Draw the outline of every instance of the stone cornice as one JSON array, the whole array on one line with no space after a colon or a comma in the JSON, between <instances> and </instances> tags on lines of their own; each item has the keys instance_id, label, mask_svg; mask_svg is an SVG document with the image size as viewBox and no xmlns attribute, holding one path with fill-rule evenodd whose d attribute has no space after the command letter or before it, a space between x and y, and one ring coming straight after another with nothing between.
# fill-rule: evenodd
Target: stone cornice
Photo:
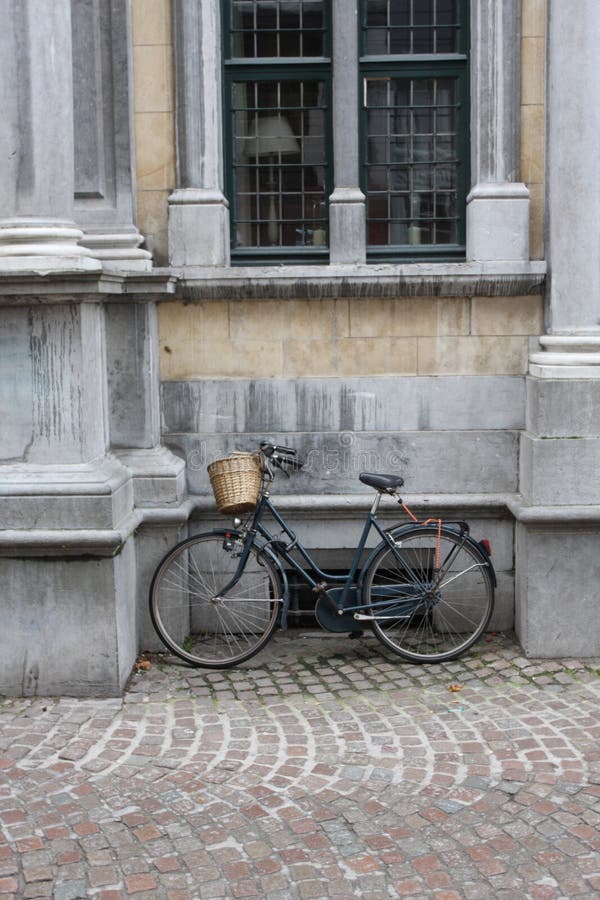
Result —
<instances>
[{"instance_id":1,"label":"stone cornice","mask_svg":"<svg viewBox=\"0 0 600 900\"><path fill-rule=\"evenodd\" d=\"M438 296L451 297L488 296L518 296L544 293L547 266L542 260L522 263L439 263L303 266L281 266L177 268L159 268L147 273L76 272L44 273L24 271L0 277L0 302L5 305L67 302L75 299L83 301L165 300L250 299L317 299L331 297Z\"/></svg>"},{"instance_id":2,"label":"stone cornice","mask_svg":"<svg viewBox=\"0 0 600 900\"><path fill-rule=\"evenodd\" d=\"M47 274L25 271L0 277L0 302L4 305L30 305L76 301L118 300L130 300L165 299L175 294L177 280L168 269L156 269L147 273L125 273L97 272L83 273L78 271L52 272Z\"/></svg>"}]
</instances>

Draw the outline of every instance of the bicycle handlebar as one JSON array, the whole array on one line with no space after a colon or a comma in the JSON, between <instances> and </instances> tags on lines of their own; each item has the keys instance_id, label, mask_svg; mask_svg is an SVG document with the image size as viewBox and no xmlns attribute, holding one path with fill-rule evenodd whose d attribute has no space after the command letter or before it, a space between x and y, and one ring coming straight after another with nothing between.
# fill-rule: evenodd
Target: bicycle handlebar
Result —
<instances>
[{"instance_id":1,"label":"bicycle handlebar","mask_svg":"<svg viewBox=\"0 0 600 900\"><path fill-rule=\"evenodd\" d=\"M286 447L281 445L274 445L268 442L263 441L260 445L260 450L266 460L267 466L271 463L285 473L289 478L289 473L285 467L289 467L292 471L298 471L303 467L304 463L296 458L298 453L295 449Z\"/></svg>"},{"instance_id":2,"label":"bicycle handlebar","mask_svg":"<svg viewBox=\"0 0 600 900\"><path fill-rule=\"evenodd\" d=\"M275 453L283 453L292 456L296 456L297 452L295 449L282 446L283 445L274 445L263 441L260 445L260 450L265 456L270 457Z\"/></svg>"}]
</instances>

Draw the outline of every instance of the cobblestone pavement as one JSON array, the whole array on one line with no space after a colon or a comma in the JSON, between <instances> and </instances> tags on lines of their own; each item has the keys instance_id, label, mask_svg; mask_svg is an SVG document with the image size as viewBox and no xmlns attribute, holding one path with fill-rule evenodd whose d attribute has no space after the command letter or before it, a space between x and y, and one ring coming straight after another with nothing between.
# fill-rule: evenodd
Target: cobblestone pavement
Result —
<instances>
[{"instance_id":1,"label":"cobblestone pavement","mask_svg":"<svg viewBox=\"0 0 600 900\"><path fill-rule=\"evenodd\" d=\"M277 636L268 649L241 668L223 672L205 672L155 658L149 669L134 676L123 699L24 699L0 701L0 897L115 900L119 898L388 898L600 898L600 660L531 661L507 638L498 635L455 663L425 667L410 666L387 654L372 637L355 640L299 632Z\"/></svg>"}]
</instances>

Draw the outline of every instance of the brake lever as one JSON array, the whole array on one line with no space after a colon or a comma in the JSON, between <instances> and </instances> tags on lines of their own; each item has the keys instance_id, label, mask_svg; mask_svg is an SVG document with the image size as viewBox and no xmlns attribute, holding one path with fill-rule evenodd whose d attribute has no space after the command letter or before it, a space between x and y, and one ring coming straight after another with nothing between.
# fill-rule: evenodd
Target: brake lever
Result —
<instances>
[{"instance_id":1,"label":"brake lever","mask_svg":"<svg viewBox=\"0 0 600 900\"><path fill-rule=\"evenodd\" d=\"M279 452L287 454L287 455L296 456L297 452L295 449L286 447L279 445L275 446L275 451Z\"/></svg>"},{"instance_id":2,"label":"brake lever","mask_svg":"<svg viewBox=\"0 0 600 900\"><path fill-rule=\"evenodd\" d=\"M285 460L286 464L292 469L296 471L300 471L304 466L304 462L300 460Z\"/></svg>"},{"instance_id":3,"label":"brake lever","mask_svg":"<svg viewBox=\"0 0 600 900\"><path fill-rule=\"evenodd\" d=\"M284 468L283 463L286 462L274 453L269 460L289 478L290 476L288 471Z\"/></svg>"}]
</instances>

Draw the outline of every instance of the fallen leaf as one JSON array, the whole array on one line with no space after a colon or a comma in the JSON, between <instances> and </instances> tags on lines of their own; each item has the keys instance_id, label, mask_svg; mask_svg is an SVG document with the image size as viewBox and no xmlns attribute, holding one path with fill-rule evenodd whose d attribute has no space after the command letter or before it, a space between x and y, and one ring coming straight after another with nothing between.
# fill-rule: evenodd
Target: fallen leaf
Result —
<instances>
[{"instance_id":1,"label":"fallen leaf","mask_svg":"<svg viewBox=\"0 0 600 900\"><path fill-rule=\"evenodd\" d=\"M151 668L151 664L149 660L141 658L136 661L135 668L137 672L145 671Z\"/></svg>"},{"instance_id":2,"label":"fallen leaf","mask_svg":"<svg viewBox=\"0 0 600 900\"><path fill-rule=\"evenodd\" d=\"M453 692L458 692L462 690L463 686L459 684L453 683L448 686L448 691Z\"/></svg>"}]
</instances>

